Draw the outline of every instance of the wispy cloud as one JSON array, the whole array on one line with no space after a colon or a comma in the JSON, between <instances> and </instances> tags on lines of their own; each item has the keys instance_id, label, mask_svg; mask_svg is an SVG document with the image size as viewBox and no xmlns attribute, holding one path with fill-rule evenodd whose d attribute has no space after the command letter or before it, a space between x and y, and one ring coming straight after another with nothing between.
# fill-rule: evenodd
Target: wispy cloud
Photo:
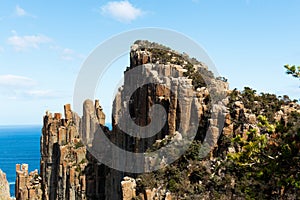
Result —
<instances>
[{"instance_id":1,"label":"wispy cloud","mask_svg":"<svg viewBox=\"0 0 300 200\"><path fill-rule=\"evenodd\" d=\"M8 75L0 75L0 87L7 87L22 88L31 87L37 84L36 83L33 79L27 77L14 75L6 74Z\"/></svg>"},{"instance_id":2,"label":"wispy cloud","mask_svg":"<svg viewBox=\"0 0 300 200\"><path fill-rule=\"evenodd\" d=\"M37 18L36 16L26 11L25 9L18 5L16 5L12 12L9 14L4 16L0 16L0 21L4 20L5 19L13 18L18 17L26 17Z\"/></svg>"},{"instance_id":3,"label":"wispy cloud","mask_svg":"<svg viewBox=\"0 0 300 200\"><path fill-rule=\"evenodd\" d=\"M6 75L0 75L0 98L3 97L12 100L23 100L44 99L53 99L64 98L68 96L68 95L70 95L65 92L56 90L44 89L40 89L37 82L34 80L28 77L8 74Z\"/></svg>"},{"instance_id":4,"label":"wispy cloud","mask_svg":"<svg viewBox=\"0 0 300 200\"><path fill-rule=\"evenodd\" d=\"M109 2L101 7L101 12L102 14L110 17L120 22L127 23L129 23L144 14L142 10L135 7L129 2L125 0L126 1L113 1Z\"/></svg>"},{"instance_id":5,"label":"wispy cloud","mask_svg":"<svg viewBox=\"0 0 300 200\"><path fill-rule=\"evenodd\" d=\"M12 31L13 35L7 39L8 44L12 46L15 50L16 51L23 51L31 48L38 49L41 44L49 43L52 41L49 37L42 35L34 35L20 36L14 31Z\"/></svg>"},{"instance_id":6,"label":"wispy cloud","mask_svg":"<svg viewBox=\"0 0 300 200\"><path fill-rule=\"evenodd\" d=\"M79 59L83 59L84 57L84 55L78 53L73 50L68 48L64 48L62 51L61 55L61 59L66 60L73 60L78 58Z\"/></svg>"},{"instance_id":7,"label":"wispy cloud","mask_svg":"<svg viewBox=\"0 0 300 200\"><path fill-rule=\"evenodd\" d=\"M9 90L1 89L0 87L1 94L0 92L0 97L10 99L8 100L13 100L17 101L21 100L22 101L27 100L46 99L48 100L53 99L59 99L64 98L72 96L66 93L67 92L53 90L31 89L27 89L20 90L22 89Z\"/></svg>"},{"instance_id":8,"label":"wispy cloud","mask_svg":"<svg viewBox=\"0 0 300 200\"><path fill-rule=\"evenodd\" d=\"M52 99L63 98L67 96L65 92L52 90L29 90L24 92L24 97L33 98L39 98L37 99L45 98L49 99L50 98Z\"/></svg>"},{"instance_id":9,"label":"wispy cloud","mask_svg":"<svg viewBox=\"0 0 300 200\"><path fill-rule=\"evenodd\" d=\"M24 11L26 10L18 5L16 5L14 13L15 16L22 17L27 17L25 16L30 17L36 18L34 17L37 17L31 14L26 11Z\"/></svg>"},{"instance_id":10,"label":"wispy cloud","mask_svg":"<svg viewBox=\"0 0 300 200\"><path fill-rule=\"evenodd\" d=\"M27 12L22 8L18 5L17 5L15 9L15 12L17 16L26 16L27 14Z\"/></svg>"},{"instance_id":11,"label":"wispy cloud","mask_svg":"<svg viewBox=\"0 0 300 200\"><path fill-rule=\"evenodd\" d=\"M4 49L1 45L0 47L0 53L3 53L4 51Z\"/></svg>"}]
</instances>

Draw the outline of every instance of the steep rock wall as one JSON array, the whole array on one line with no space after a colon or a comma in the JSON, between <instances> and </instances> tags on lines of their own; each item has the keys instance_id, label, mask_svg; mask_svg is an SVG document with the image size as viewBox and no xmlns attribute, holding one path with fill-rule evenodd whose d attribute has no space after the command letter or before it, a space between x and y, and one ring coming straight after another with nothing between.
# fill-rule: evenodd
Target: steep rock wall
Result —
<instances>
[{"instance_id":1,"label":"steep rock wall","mask_svg":"<svg viewBox=\"0 0 300 200\"><path fill-rule=\"evenodd\" d=\"M83 106L83 116L80 117L72 111L70 104L64 105L64 119L59 112L53 115L47 112L44 118L41 141L40 187L42 191L42 199L48 200L61 199L129 199L138 196L144 199L172 199L171 195L168 191L156 189L148 189L140 193L136 191L133 179L123 177L129 176L135 178L136 174L121 172L108 167L97 161L84 144L93 144L95 137L99 137L96 133L99 128L103 129L105 135L115 144L126 151L137 152L144 152L159 140L169 137L178 137L187 135L192 127L196 126L197 138L204 141L207 134L211 136L206 141L213 149L221 131L218 124L222 123L221 119L227 112L225 105L226 101L222 97L218 102L214 96L224 96L223 92L227 90L228 84L224 82L203 74L203 79L207 84L200 87L195 82L195 78L187 76L186 65L192 66L195 71L209 74L205 66L201 63L192 64L180 55L176 57L173 51L163 52L168 57L161 59L158 55L162 54L152 50L160 47L145 48L145 43L141 42L132 46L130 56L130 68L125 71L124 84L117 94L113 105L112 122L113 130L109 131L105 124L105 116L98 101L87 100ZM154 121L150 117L151 109L154 104L158 104L164 108L165 113L158 113L155 118L160 119L155 126L163 128L154 136L147 139L127 135L128 131L133 130L135 124L141 127L146 126ZM99 155L112 158L113 165L117 166L122 165L134 167L142 165L132 160L124 164L124 159L113 152L106 152L106 155ZM127 109L134 124L128 124L123 119ZM198 125L191 123L196 116ZM138 89L133 93L129 92L133 88ZM151 134L147 129L143 134ZM27 199L20 196L18 199ZM135 69L134 74L130 71ZM108 148L103 146L98 148Z\"/></svg>"},{"instance_id":2,"label":"steep rock wall","mask_svg":"<svg viewBox=\"0 0 300 200\"><path fill-rule=\"evenodd\" d=\"M10 200L10 195L9 184L6 178L6 174L0 169L0 199L3 200Z\"/></svg>"}]
</instances>

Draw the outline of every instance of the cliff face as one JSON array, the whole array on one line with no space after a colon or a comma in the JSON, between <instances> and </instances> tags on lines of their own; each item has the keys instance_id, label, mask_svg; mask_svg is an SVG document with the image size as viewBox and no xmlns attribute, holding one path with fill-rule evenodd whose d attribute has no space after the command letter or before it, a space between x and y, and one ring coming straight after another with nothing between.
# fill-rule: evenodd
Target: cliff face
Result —
<instances>
[{"instance_id":1,"label":"cliff face","mask_svg":"<svg viewBox=\"0 0 300 200\"><path fill-rule=\"evenodd\" d=\"M122 148L132 152L144 152L158 140L163 139L168 136L173 137L181 137L184 139L195 137L205 141L212 149L215 145L220 134L224 119L227 111L225 106L226 102L226 94L228 84L212 77L204 64L200 63L191 64L190 60L169 50L165 50L165 47L145 42L140 42L132 45L130 57L131 61L130 66L125 72L124 79L124 86L119 89L113 104L113 129L112 133L115 141ZM150 164L154 158L146 158L144 165L136 159L123 164L132 167L133 164L138 172L145 172L158 168L154 164ZM172 155L162 152L156 157L161 165L172 162ZM192 72L199 75L197 78L188 75ZM164 112L155 109L154 106L160 106ZM130 115L130 119L125 117ZM115 163L117 166L122 164ZM128 136L129 132L132 137ZM113 159L117 161L121 159Z\"/></svg>"},{"instance_id":2,"label":"cliff face","mask_svg":"<svg viewBox=\"0 0 300 200\"><path fill-rule=\"evenodd\" d=\"M32 185L32 178L25 169L20 170L20 166L17 166L17 199L104 199L130 199L136 196L134 180L128 178L123 179L126 175L134 177L137 175L130 173L130 169L135 168L140 172L146 171L153 167L150 163L154 161L142 159L142 164L133 159L124 161L120 153L109 150L112 144L97 150L107 149L105 156L100 155L101 158L110 158L110 168L95 159L96 155L93 147L102 145L93 144L99 136L96 131L101 127L105 134L114 144L123 149L135 153L143 153L157 141L169 137L175 137L179 138L187 136L192 131L191 127L201 127L193 131L204 138L206 132L201 130L211 123L211 143L215 143L220 131L217 126L218 121L217 116L211 116L211 121L204 122L210 115L210 108L223 116L226 111L223 105L211 106L209 92L205 84L201 87L195 88L194 80L186 74L190 69L186 69L186 65L192 66L194 70L208 72L203 64L198 62L193 65L183 57L162 46L151 43L139 42L132 46L130 57L131 62L130 68L125 71L124 85L117 94L113 106L113 130L109 131L105 126L105 116L98 100L94 103L88 99L84 104L81 118L71 110L70 104L64 106L64 118L58 113L45 113L41 140L41 151L40 182L34 187L28 187L25 192L23 185ZM142 140L140 135L127 136L128 131L150 134L150 128L141 128L152 122L152 127L161 127L155 135ZM210 89L216 91L227 90L227 84L211 77L203 75L211 85ZM166 111L154 113L154 119L151 107L155 104L159 105ZM129 118L124 118L128 111L134 123L127 123ZM32 196L29 188L35 188L36 196ZM145 192L143 198L150 198L150 191ZM165 164L166 160L161 160L160 166ZM200 119L193 124L192 118ZM166 200L171 195L165 191L167 195ZM120 166L126 167L120 171ZM164 53L167 57L161 58ZM43 193L40 197L40 188ZM136 131L136 124L139 128Z\"/></svg>"},{"instance_id":3,"label":"cliff face","mask_svg":"<svg viewBox=\"0 0 300 200\"><path fill-rule=\"evenodd\" d=\"M49 112L44 118L43 134L41 140L41 151L42 155L41 162L41 171L43 194L43 199L104 199L105 195L105 179L106 171L105 167L97 162L87 151L80 138L80 130L82 130L80 126L84 121L79 118L76 113L72 112L69 104L64 106L65 113L65 117L63 120L58 112L53 116ZM104 123L104 114L99 104L96 101L95 108L99 117L98 125Z\"/></svg>"},{"instance_id":4,"label":"cliff face","mask_svg":"<svg viewBox=\"0 0 300 200\"><path fill-rule=\"evenodd\" d=\"M0 199L3 200L10 200L10 195L9 184L6 178L6 174L0 169Z\"/></svg>"},{"instance_id":5,"label":"cliff face","mask_svg":"<svg viewBox=\"0 0 300 200\"><path fill-rule=\"evenodd\" d=\"M41 156L40 175L33 173L28 174L28 167L17 165L16 199L105 199L109 200L122 199L159 199L164 200L185 198L189 197L209 199L213 195L209 192L214 186L210 183L228 179L220 163L227 161L227 154L241 152L243 148L238 145L231 145L230 139L240 136L246 140L254 137L248 135L254 129L263 134L266 128L262 127L258 113L265 114L276 121L282 121L287 124L289 113L299 110L297 106L279 104L273 105L275 101L271 97L268 104L255 102L252 92L247 91L245 97L235 91L228 91L228 84L223 79L215 78L203 63L179 54L163 46L143 41L138 41L131 47L130 58L130 65L124 73L124 84L117 93L113 103L112 118L112 131L105 127L105 116L100 105L99 101L85 100L83 107L83 116L78 116L71 108L70 104L64 105L64 117L59 113L45 113L41 140ZM236 177L229 178L224 187L220 187L231 195L237 181ZM191 138L191 148L185 153L181 145ZM154 156L153 152L168 145L172 146ZM201 183L206 177L211 177L208 185ZM158 172L147 173L139 176L138 173L149 172L160 168ZM250 94L252 101L243 101ZM272 112L265 112L269 104ZM261 108L254 112L252 108ZM174 161L174 165L167 165Z\"/></svg>"},{"instance_id":6,"label":"cliff face","mask_svg":"<svg viewBox=\"0 0 300 200\"><path fill-rule=\"evenodd\" d=\"M224 127L216 145L210 156L200 157L202 144L197 142L193 143L185 155L167 167L159 171L140 175L137 179L137 192L145 189L150 196L160 197L167 191L171 192L173 198L178 199L266 199L274 198L283 199L296 199L300 194L298 185L299 181L299 170L300 140L299 136L300 132L300 105L290 100L278 99L275 95L269 94L265 94L257 95L253 89L246 88L242 92L235 90L229 92L229 97L227 106L229 111L226 115L225 120Z\"/></svg>"}]
</instances>

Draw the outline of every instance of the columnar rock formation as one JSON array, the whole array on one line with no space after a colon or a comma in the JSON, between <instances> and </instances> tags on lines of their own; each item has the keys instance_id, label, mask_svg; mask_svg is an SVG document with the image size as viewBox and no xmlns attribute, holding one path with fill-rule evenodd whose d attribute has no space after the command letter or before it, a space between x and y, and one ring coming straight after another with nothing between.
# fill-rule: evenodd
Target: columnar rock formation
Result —
<instances>
[{"instance_id":1,"label":"columnar rock formation","mask_svg":"<svg viewBox=\"0 0 300 200\"><path fill-rule=\"evenodd\" d=\"M112 122L113 130L109 131L105 124L105 116L98 100L93 103L90 99L85 102L83 108L83 116L79 117L71 108L70 104L64 105L64 119L59 112L54 114L47 112L44 118L41 141L41 158L40 169L41 183L27 189L35 188L38 193L42 189L41 199L49 200L60 199L131 199L137 197L144 199L172 199L170 191L152 188L137 192L135 180L125 176L130 176L134 178L136 174L121 172L108 167L95 159L93 154L88 151L90 145L92 145L98 129L102 128L106 137L112 142L124 150L133 152L142 153L155 144L159 140L169 137L175 137L179 140L189 134L193 127L200 127L195 130L197 138L214 147L221 131L218 124L222 123L222 118L226 113L223 98L215 99L222 96L222 92L227 90L228 84L207 75L208 71L204 64L197 62L192 64L192 60L176 54L159 46L154 46L147 48L146 44L153 44L141 42L132 46L130 56L130 66L125 72L124 85L117 94L113 105ZM17 199L26 199L30 197L23 188L31 177L26 170L26 166L17 166L17 190L18 194ZM112 152L107 152L106 156L111 156L114 166L146 167L147 163L135 163L135 159L124 163L124 159ZM155 135L146 139L142 139L139 134L135 137L127 135L128 131L134 131L136 126L140 127L139 132L150 136L153 129L142 129L155 121L154 127L162 127ZM202 77L190 78L187 74L191 68L200 73L205 72ZM152 107L156 104L160 105L166 111L156 113L151 119ZM123 119L128 110L132 124ZM205 80L206 84L199 84L198 80ZM166 54L167 58L158 56ZM163 166L167 160L159 164ZM194 117L199 121L193 122ZM205 141L206 135L210 135ZM101 146L102 149L107 147Z\"/></svg>"},{"instance_id":2,"label":"columnar rock formation","mask_svg":"<svg viewBox=\"0 0 300 200\"><path fill-rule=\"evenodd\" d=\"M41 183L41 178L38 173L38 170L28 173L28 165L26 164L17 164L16 167L16 176L15 193L16 199L29 200L38 200L42 198L42 193L41 186L40 181Z\"/></svg>"},{"instance_id":3,"label":"columnar rock formation","mask_svg":"<svg viewBox=\"0 0 300 200\"><path fill-rule=\"evenodd\" d=\"M229 152L240 152L240 146L219 145L223 140L218 140L220 135L230 138L238 135L247 140L249 130L264 131L260 126L258 116L251 110L251 106L244 107L240 93L234 97L234 91L228 91L228 84L223 78L215 78L205 65L185 55L181 55L163 46L145 41L138 41L131 47L130 58L130 65L124 73L124 84L117 93L113 103L112 118L112 131L105 127L105 115L99 101L85 100L83 107L83 116L79 116L71 110L71 104L64 105L64 117L59 113L46 113L42 130L40 174L36 171L28 173L28 164L17 165L16 198L21 200L34 199L52 200L57 199L86 199L115 200L119 199L128 200L134 199L149 200L169 200L177 198L169 187L171 183L176 184L175 180L166 183L161 180L157 180L153 187L144 187L142 183L143 179L129 169L135 169L140 172L155 168L155 166L165 167L172 157L163 157L159 159L150 157L144 160L126 157L118 151L112 151L113 145L128 152L147 154L150 150L164 146L172 141L179 144L194 134L196 140L202 142L203 150L201 156L211 155L197 164L189 161L188 166L197 169L204 167L210 172L217 162L214 156ZM291 103L277 108L272 120L289 124L288 115L295 112L300 113L299 104ZM0 199L9 198L9 189L5 176L0 170ZM227 189L234 190L235 181L233 178ZM203 191L205 199L210 199L210 191ZM110 143L97 143L104 137L108 139ZM194 184L193 180L185 180L184 185ZM201 186L201 175L197 174L196 180ZM265 114L264 102L262 103L260 113ZM180 149L173 148L166 151L176 152ZM253 101L254 107L260 103ZM119 172L120 166L126 170ZM225 104L231 104L227 109ZM221 168L216 174L222 172ZM229 94L230 98L225 96Z\"/></svg>"},{"instance_id":4,"label":"columnar rock formation","mask_svg":"<svg viewBox=\"0 0 300 200\"><path fill-rule=\"evenodd\" d=\"M79 137L80 133L80 119L77 114L72 112L69 104L64 106L65 112L65 119L62 119L60 114L56 113L55 112L54 117L51 113L47 113L44 119L43 135L41 139L41 151L42 155L41 162L41 170L43 193L43 199L104 199L104 167L96 162L89 154ZM96 101L95 108L97 112L99 123L104 123L104 113L99 105Z\"/></svg>"},{"instance_id":5,"label":"columnar rock formation","mask_svg":"<svg viewBox=\"0 0 300 200\"><path fill-rule=\"evenodd\" d=\"M10 200L10 195L9 184L6 178L6 174L0 169L0 199L3 200Z\"/></svg>"}]
</instances>

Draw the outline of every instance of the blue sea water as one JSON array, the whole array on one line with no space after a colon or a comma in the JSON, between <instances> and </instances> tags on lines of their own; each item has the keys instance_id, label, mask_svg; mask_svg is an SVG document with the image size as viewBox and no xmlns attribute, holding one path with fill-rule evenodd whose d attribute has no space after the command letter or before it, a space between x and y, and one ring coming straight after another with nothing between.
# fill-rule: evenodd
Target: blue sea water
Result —
<instances>
[{"instance_id":1,"label":"blue sea water","mask_svg":"<svg viewBox=\"0 0 300 200\"><path fill-rule=\"evenodd\" d=\"M15 190L14 192L16 173L15 168L16 164L20 164L25 163L29 164L29 171L34 171L32 170L39 169L40 157L40 146L41 126L0 126L0 169L5 172L9 183L10 183L10 190L11 196L15 196Z\"/></svg>"}]
</instances>

